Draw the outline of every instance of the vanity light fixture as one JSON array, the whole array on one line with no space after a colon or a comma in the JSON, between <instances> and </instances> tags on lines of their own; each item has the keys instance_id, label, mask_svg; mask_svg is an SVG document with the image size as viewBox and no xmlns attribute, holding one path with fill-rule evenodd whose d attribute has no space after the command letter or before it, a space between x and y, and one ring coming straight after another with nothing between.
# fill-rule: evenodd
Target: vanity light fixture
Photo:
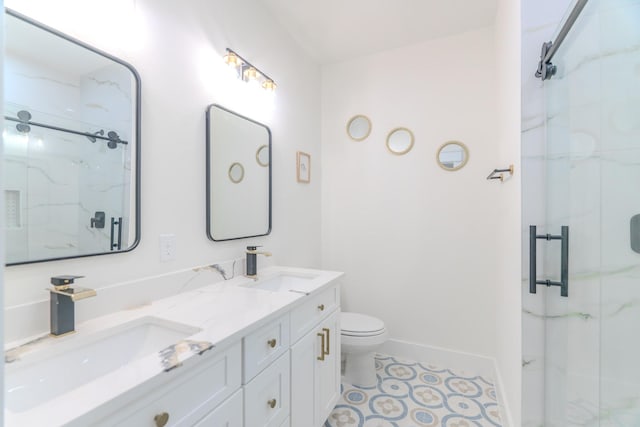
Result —
<instances>
[{"instance_id":1,"label":"vanity light fixture","mask_svg":"<svg viewBox=\"0 0 640 427\"><path fill-rule=\"evenodd\" d=\"M226 48L226 53L223 58L225 63L229 66L235 69L238 77L239 78L246 82L258 82L262 87L264 89L269 92L274 92L277 86L271 78L250 63L230 48Z\"/></svg>"}]
</instances>

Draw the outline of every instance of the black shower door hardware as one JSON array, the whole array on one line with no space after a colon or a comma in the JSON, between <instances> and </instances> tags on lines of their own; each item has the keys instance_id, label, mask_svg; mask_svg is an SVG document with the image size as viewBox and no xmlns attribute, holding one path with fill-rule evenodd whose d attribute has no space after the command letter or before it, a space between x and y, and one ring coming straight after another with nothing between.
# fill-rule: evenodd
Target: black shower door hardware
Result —
<instances>
[{"instance_id":1,"label":"black shower door hardware","mask_svg":"<svg viewBox=\"0 0 640 427\"><path fill-rule=\"evenodd\" d=\"M101 229L105 227L105 220L106 216L104 211L96 211L94 215L94 217L90 218L91 229L92 228L97 228Z\"/></svg>"},{"instance_id":2,"label":"black shower door hardware","mask_svg":"<svg viewBox=\"0 0 640 427\"><path fill-rule=\"evenodd\" d=\"M568 282L569 240L569 226L561 226L561 235L555 235L548 234L544 235L537 235L537 227L534 225L530 225L530 261L529 275L530 281L529 292L535 294L537 285L558 286L561 288L561 296L568 297ZM560 282L549 280L537 280L537 260L536 252L538 239L543 239L548 241L555 240L561 240L561 278Z\"/></svg>"},{"instance_id":3,"label":"black shower door hardware","mask_svg":"<svg viewBox=\"0 0 640 427\"><path fill-rule=\"evenodd\" d=\"M110 238L111 242L110 249L112 252L114 249L121 250L122 225L122 217L120 217L116 220L117 218L111 217L111 227ZM117 242L115 239L115 229L116 225L118 227L117 236Z\"/></svg>"}]
</instances>

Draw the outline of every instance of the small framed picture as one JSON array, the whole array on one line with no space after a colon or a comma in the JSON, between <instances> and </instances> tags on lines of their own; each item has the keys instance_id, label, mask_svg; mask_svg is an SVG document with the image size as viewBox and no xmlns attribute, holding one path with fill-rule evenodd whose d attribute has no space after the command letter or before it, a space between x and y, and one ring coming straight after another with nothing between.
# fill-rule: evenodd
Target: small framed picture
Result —
<instances>
[{"instance_id":1,"label":"small framed picture","mask_svg":"<svg viewBox=\"0 0 640 427\"><path fill-rule=\"evenodd\" d=\"M303 183L310 183L311 174L310 176L311 159L310 155L306 153L298 151L297 154L297 181Z\"/></svg>"}]
</instances>

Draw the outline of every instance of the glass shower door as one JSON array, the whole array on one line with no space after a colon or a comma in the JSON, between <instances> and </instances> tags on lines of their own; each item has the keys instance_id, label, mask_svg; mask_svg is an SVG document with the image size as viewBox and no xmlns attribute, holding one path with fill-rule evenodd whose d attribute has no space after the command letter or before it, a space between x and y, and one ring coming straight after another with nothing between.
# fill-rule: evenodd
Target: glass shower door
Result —
<instances>
[{"instance_id":1,"label":"glass shower door","mask_svg":"<svg viewBox=\"0 0 640 427\"><path fill-rule=\"evenodd\" d=\"M543 233L558 234L562 225L570 226L569 297L561 297L558 288L548 288L541 292L545 299L545 426L640 426L640 254L634 250L633 239L640 239L640 216L636 227L632 218L640 213L640 0L590 0L554 58L558 73L545 84L547 136L546 159L546 222ZM553 279L559 277L560 245L549 242L544 245L543 265L537 275Z\"/></svg>"}]
</instances>

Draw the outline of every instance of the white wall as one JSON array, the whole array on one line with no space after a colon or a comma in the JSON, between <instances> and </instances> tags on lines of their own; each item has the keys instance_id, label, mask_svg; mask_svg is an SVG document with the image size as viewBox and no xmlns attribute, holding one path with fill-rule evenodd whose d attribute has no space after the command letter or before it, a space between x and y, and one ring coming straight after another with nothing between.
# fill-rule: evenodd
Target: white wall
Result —
<instances>
[{"instance_id":1,"label":"white wall","mask_svg":"<svg viewBox=\"0 0 640 427\"><path fill-rule=\"evenodd\" d=\"M494 36L492 27L451 37L431 41L326 66L322 69L322 112L323 186L322 191L323 267L346 272L343 289L343 309L370 314L384 319L392 338L492 357L496 354L496 311L502 297L496 293L496 282L505 278L500 266L506 261L499 258L501 234L496 234L503 223L503 215L517 215L517 206L510 206L508 213L501 209L505 197L514 198L513 191L498 182L485 180L488 172L516 161L515 154L503 149L497 130ZM470 148L470 161L458 172L443 171L436 163L436 150L447 140L460 140ZM410 128L415 133L415 146L407 155L397 156L388 152L384 144L387 133L398 125ZM373 123L372 134L362 142L351 141L345 133L346 122L357 113L367 115Z\"/></svg>"},{"instance_id":2,"label":"white wall","mask_svg":"<svg viewBox=\"0 0 640 427\"><path fill-rule=\"evenodd\" d=\"M521 30L520 3L509 0L500 0L498 7L495 30L497 93L498 132L497 137L498 150L495 158L502 164L514 164L516 172L512 178L500 186L500 195L495 206L500 222L497 229L493 256L497 257L500 264L496 284L497 298L494 305L496 312L496 361L501 382L500 391L508 409L509 426L521 426L521 420L522 335L521 324L521 260L520 256L521 244L521 168L520 125L521 109L520 84L520 55L521 51L520 38Z\"/></svg>"},{"instance_id":3,"label":"white wall","mask_svg":"<svg viewBox=\"0 0 640 427\"><path fill-rule=\"evenodd\" d=\"M320 159L320 114L319 69L297 46L257 0L193 0L188 8L177 2L144 0L111 2L92 2L90 7L77 0L50 5L45 1L16 1L6 5L130 62L142 77L142 237L140 245L130 253L12 267L5 269L5 307L32 306L39 311L48 296L44 290L51 276L61 274L84 274L82 285L99 289L111 284L241 257L247 243L261 244L274 253L274 262L284 265L320 267L320 178L317 165ZM205 232L205 107L212 103L218 103L270 126L273 134L273 231L269 237L218 243L208 241ZM225 47L231 47L275 79L279 86L272 106L247 93L220 68ZM312 183L304 185L295 182L296 150L310 153L314 163ZM175 261L160 263L158 235L171 232L177 236L177 255ZM48 327L45 316L38 316L31 329L44 332ZM80 311L78 322L90 315ZM122 304L127 305L126 292L122 297ZM155 298L151 291L147 299ZM63 11L74 10L72 15Z\"/></svg>"}]
</instances>

